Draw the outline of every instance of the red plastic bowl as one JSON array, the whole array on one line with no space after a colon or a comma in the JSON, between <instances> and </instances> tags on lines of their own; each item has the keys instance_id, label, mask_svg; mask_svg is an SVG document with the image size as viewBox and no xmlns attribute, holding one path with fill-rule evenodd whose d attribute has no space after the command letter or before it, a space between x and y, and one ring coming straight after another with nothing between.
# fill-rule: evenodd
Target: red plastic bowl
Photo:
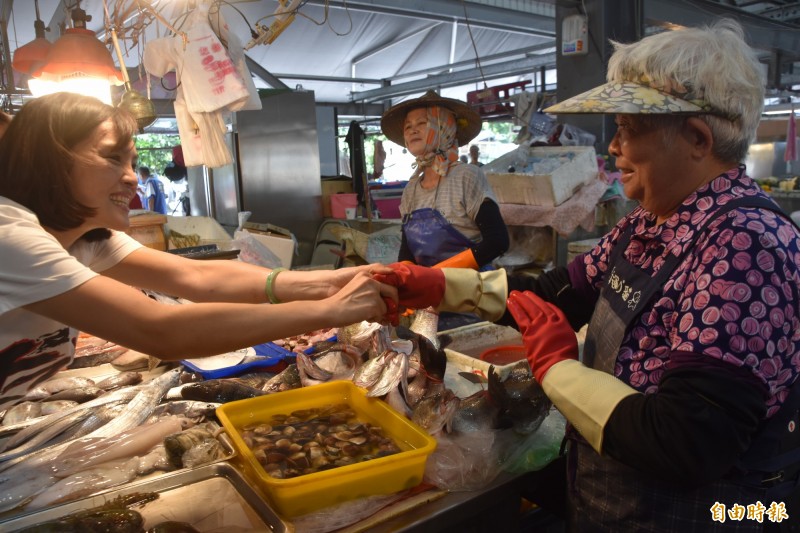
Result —
<instances>
[{"instance_id":1,"label":"red plastic bowl","mask_svg":"<svg viewBox=\"0 0 800 533\"><path fill-rule=\"evenodd\" d=\"M480 359L495 366L502 366L520 361L526 359L526 350L524 346L520 345L505 345L487 349L480 354Z\"/></svg>"}]
</instances>

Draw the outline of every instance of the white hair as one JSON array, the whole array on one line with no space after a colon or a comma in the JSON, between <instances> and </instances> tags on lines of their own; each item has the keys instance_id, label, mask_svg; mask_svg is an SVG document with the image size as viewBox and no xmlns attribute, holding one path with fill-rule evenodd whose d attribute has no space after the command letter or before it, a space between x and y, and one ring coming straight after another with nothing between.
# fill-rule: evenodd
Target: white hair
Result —
<instances>
[{"instance_id":1,"label":"white hair","mask_svg":"<svg viewBox=\"0 0 800 533\"><path fill-rule=\"evenodd\" d=\"M743 161L754 138L764 105L764 84L759 63L754 52L745 41L742 27L733 19L722 19L708 26L697 28L685 28L652 35L634 43L624 44L612 41L615 51L609 61L607 76L609 82L633 81L640 84L643 80L657 88L675 88L688 91L692 98L700 98L728 117L711 114L700 115L710 128L714 137L714 155L724 161Z\"/></svg>"}]
</instances>

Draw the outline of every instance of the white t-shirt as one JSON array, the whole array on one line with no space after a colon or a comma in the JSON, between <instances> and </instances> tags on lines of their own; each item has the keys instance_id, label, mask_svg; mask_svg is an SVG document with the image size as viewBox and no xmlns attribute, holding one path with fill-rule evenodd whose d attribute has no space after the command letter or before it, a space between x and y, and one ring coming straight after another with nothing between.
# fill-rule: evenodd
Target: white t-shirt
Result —
<instances>
[{"instance_id":1,"label":"white t-shirt","mask_svg":"<svg viewBox=\"0 0 800 533\"><path fill-rule=\"evenodd\" d=\"M0 197L0 323L0 409L5 409L18 401L29 389L50 378L70 362L74 354L77 331L61 323L28 311L22 306L64 293L84 283L101 272L113 266L142 245L124 233L112 231L111 239L98 242L77 241L67 252L56 239L41 226L35 214L26 208L4 197Z\"/></svg>"},{"instance_id":2,"label":"white t-shirt","mask_svg":"<svg viewBox=\"0 0 800 533\"><path fill-rule=\"evenodd\" d=\"M450 167L446 178L440 179L438 186L430 189L423 189L420 185L420 177L412 178L403 191L400 207L400 212L403 216L418 209L425 208L435 208L441 213L451 225L469 239L476 241L480 239L480 231L475 223L475 219L482 203L487 198L497 202L496 198L482 169L474 165L464 164L455 164Z\"/></svg>"}]
</instances>

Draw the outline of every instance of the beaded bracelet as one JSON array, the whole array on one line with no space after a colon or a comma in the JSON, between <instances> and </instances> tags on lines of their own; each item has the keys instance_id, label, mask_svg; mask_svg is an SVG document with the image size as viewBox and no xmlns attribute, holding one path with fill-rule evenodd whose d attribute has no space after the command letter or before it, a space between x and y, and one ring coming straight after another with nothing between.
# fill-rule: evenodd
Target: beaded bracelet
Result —
<instances>
[{"instance_id":1,"label":"beaded bracelet","mask_svg":"<svg viewBox=\"0 0 800 533\"><path fill-rule=\"evenodd\" d=\"M287 269L280 267L272 270L267 276L266 281L265 292L269 302L272 304L276 304L281 303L279 299L275 296L274 291L273 285L276 278L279 273Z\"/></svg>"}]
</instances>

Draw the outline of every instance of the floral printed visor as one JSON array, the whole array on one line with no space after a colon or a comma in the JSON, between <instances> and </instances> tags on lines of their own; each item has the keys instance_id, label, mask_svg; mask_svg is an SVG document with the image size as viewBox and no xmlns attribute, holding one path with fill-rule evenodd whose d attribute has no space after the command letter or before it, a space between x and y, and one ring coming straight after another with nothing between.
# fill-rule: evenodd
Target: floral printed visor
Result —
<instances>
[{"instance_id":1,"label":"floral printed visor","mask_svg":"<svg viewBox=\"0 0 800 533\"><path fill-rule=\"evenodd\" d=\"M669 92L637 83L627 81L625 82L613 82L602 85L547 108L543 112L554 114L598 114L711 114L734 120L736 116L716 108L701 98L696 98L687 90L673 90Z\"/></svg>"}]
</instances>

